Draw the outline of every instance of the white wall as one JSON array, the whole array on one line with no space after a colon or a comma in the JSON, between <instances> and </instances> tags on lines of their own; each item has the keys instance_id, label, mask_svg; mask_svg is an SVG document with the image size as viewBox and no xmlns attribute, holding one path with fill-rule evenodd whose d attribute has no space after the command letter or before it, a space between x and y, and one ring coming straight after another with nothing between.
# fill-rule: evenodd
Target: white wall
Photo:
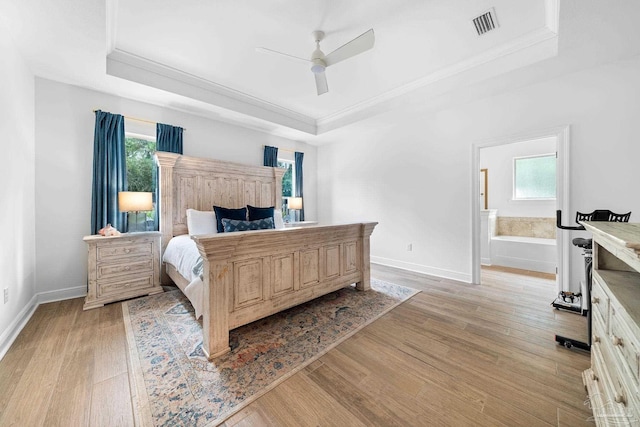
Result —
<instances>
[{"instance_id":1,"label":"white wall","mask_svg":"<svg viewBox=\"0 0 640 427\"><path fill-rule=\"evenodd\" d=\"M86 247L81 238L90 233L90 223L93 139L95 119L93 109L99 109L128 116L166 123L186 128L184 135L184 154L257 165L263 165L263 145L271 145L304 152L305 209L309 219L316 219L316 147L184 113L36 77L35 89L36 101L35 125L36 129L35 189L36 201L37 290L46 297L57 298L85 295L86 289ZM126 131L151 135L155 135L155 126L126 120Z\"/></svg>"},{"instance_id":2,"label":"white wall","mask_svg":"<svg viewBox=\"0 0 640 427\"><path fill-rule=\"evenodd\" d=\"M2 155L2 165L0 169L0 222L3 228L0 249L0 328L0 358L2 358L13 340L35 307L35 292L36 270L34 211L34 78L9 35L0 25L0 97L0 151ZM9 302L4 304L3 291L7 287L9 291Z\"/></svg>"},{"instance_id":3,"label":"white wall","mask_svg":"<svg viewBox=\"0 0 640 427\"><path fill-rule=\"evenodd\" d=\"M488 168L488 209L498 209L497 216L504 217L538 217L555 218L556 200L513 200L513 158L556 153L556 137L550 137L535 140L518 142L502 145L483 148L480 151L480 168Z\"/></svg>"},{"instance_id":4,"label":"white wall","mask_svg":"<svg viewBox=\"0 0 640 427\"><path fill-rule=\"evenodd\" d=\"M633 211L632 221L640 219L640 200L635 173L640 155L640 57L631 59L584 70L488 98L436 112L416 113L387 120L382 116L375 117L376 131L363 133L363 137L320 147L318 154L319 174L319 216L322 221L364 218L381 222L372 234L372 260L437 275L471 280L472 144L567 124L571 125L570 160L570 208L572 212L606 208L619 212ZM578 251L572 251L572 281L582 276L582 262ZM413 243L413 252L406 251L408 243Z\"/></svg>"}]
</instances>

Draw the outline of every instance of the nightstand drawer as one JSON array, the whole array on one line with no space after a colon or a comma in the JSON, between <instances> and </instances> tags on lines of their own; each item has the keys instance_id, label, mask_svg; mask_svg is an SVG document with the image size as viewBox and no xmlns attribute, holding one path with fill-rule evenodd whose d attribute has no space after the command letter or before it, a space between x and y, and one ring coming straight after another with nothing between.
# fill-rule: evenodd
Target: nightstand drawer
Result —
<instances>
[{"instance_id":1,"label":"nightstand drawer","mask_svg":"<svg viewBox=\"0 0 640 427\"><path fill-rule=\"evenodd\" d=\"M83 238L87 245L88 254L87 261L87 294L85 298L84 310L100 307L109 303L140 296L163 292L160 282L160 261L161 235L158 231L135 233L124 233L119 236L105 237L97 235L87 236Z\"/></svg>"},{"instance_id":2,"label":"nightstand drawer","mask_svg":"<svg viewBox=\"0 0 640 427\"><path fill-rule=\"evenodd\" d=\"M150 257L153 253L153 242L149 241L150 242L143 242L130 245L121 245L99 246L97 249L97 261L100 262L126 257L131 257L148 255Z\"/></svg>"},{"instance_id":3,"label":"nightstand drawer","mask_svg":"<svg viewBox=\"0 0 640 427\"><path fill-rule=\"evenodd\" d=\"M149 275L147 276L137 277L126 280L119 281L99 282L97 288L97 294L98 298L113 295L127 296L127 292L133 292L140 289L151 288L153 287L153 275Z\"/></svg>"},{"instance_id":4,"label":"nightstand drawer","mask_svg":"<svg viewBox=\"0 0 640 427\"><path fill-rule=\"evenodd\" d=\"M103 263L98 265L97 272L97 278L98 280L110 278L125 275L133 275L134 277L140 273L153 272L153 260L149 258L131 262L126 264L120 263Z\"/></svg>"}]
</instances>

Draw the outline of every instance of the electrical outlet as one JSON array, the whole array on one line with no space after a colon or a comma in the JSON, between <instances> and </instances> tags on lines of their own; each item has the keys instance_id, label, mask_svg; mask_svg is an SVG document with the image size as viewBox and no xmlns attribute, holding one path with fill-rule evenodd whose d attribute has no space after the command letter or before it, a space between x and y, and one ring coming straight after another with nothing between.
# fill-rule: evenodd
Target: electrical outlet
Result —
<instances>
[{"instance_id":1,"label":"electrical outlet","mask_svg":"<svg viewBox=\"0 0 640 427\"><path fill-rule=\"evenodd\" d=\"M407 251L412 251L412 243L409 243L407 247Z\"/></svg>"},{"instance_id":2,"label":"electrical outlet","mask_svg":"<svg viewBox=\"0 0 640 427\"><path fill-rule=\"evenodd\" d=\"M8 303L9 297L9 288L5 288L4 291L4 304Z\"/></svg>"}]
</instances>

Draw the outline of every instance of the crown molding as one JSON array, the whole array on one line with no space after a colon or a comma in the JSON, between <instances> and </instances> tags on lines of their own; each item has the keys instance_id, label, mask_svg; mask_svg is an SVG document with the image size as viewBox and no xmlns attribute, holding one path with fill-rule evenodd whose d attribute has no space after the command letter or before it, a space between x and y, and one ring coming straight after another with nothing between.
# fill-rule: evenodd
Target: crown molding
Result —
<instances>
[{"instance_id":1,"label":"crown molding","mask_svg":"<svg viewBox=\"0 0 640 427\"><path fill-rule=\"evenodd\" d=\"M315 119L216 83L125 51L116 48L107 55L107 74L194 99L255 118L298 130L315 136L317 128Z\"/></svg>"},{"instance_id":2,"label":"crown molding","mask_svg":"<svg viewBox=\"0 0 640 427\"><path fill-rule=\"evenodd\" d=\"M117 34L117 24L118 4L118 0L106 0L105 6L106 8L106 50L107 54L108 54L115 50L116 46Z\"/></svg>"},{"instance_id":3,"label":"crown molding","mask_svg":"<svg viewBox=\"0 0 640 427\"><path fill-rule=\"evenodd\" d=\"M545 0L545 15L546 27L551 31L558 34L559 30L559 0Z\"/></svg>"},{"instance_id":4,"label":"crown molding","mask_svg":"<svg viewBox=\"0 0 640 427\"><path fill-rule=\"evenodd\" d=\"M523 52L534 47L549 43L551 49L544 48L548 52L542 56L553 56L557 54L557 43L558 35L545 26L510 42L489 50L483 53L459 62L380 95L319 119L316 122L318 135L341 126L356 119L366 110L380 109L385 104L392 104L393 100L416 90L473 70L492 62L507 58L516 53ZM529 57L539 61L537 54ZM518 60L513 58L514 63Z\"/></svg>"}]
</instances>

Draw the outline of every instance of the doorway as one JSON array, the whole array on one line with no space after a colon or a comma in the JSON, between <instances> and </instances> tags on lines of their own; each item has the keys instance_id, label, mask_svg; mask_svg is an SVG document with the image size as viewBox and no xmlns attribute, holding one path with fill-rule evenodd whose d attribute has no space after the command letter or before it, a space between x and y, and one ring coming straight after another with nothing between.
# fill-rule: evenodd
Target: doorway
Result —
<instances>
[{"instance_id":1,"label":"doorway","mask_svg":"<svg viewBox=\"0 0 640 427\"><path fill-rule=\"evenodd\" d=\"M481 260L482 256L481 243L481 206L479 201L484 199L482 194L481 181L481 150L485 148L504 146L520 142L550 138L555 138L556 164L556 208L569 213L568 187L569 175L568 159L569 155L569 126L562 127L521 134L479 143L473 145L472 156L473 171L472 176L472 283L481 284ZM561 292L563 283L569 283L569 249L568 240L560 233L556 233L556 282L557 292ZM490 169L484 176L491 175ZM492 191L489 185L488 192Z\"/></svg>"}]
</instances>

